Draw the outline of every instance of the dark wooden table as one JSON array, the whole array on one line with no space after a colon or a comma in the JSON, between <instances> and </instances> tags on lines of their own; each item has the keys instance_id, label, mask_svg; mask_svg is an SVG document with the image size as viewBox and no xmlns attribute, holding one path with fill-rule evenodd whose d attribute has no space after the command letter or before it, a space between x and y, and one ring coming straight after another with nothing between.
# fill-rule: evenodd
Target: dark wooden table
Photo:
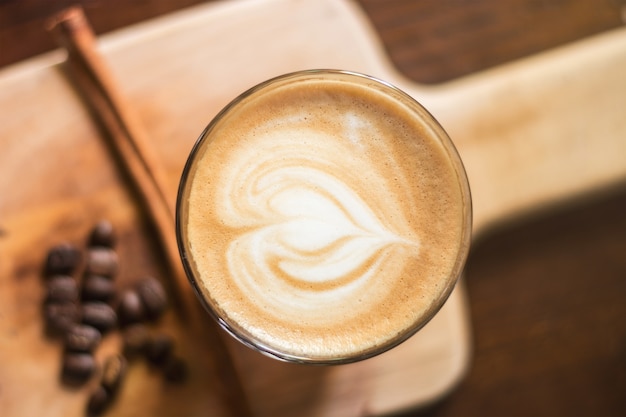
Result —
<instances>
[{"instance_id":1,"label":"dark wooden table","mask_svg":"<svg viewBox=\"0 0 626 417\"><path fill-rule=\"evenodd\" d=\"M626 188L603 191L500 227L478 237L467 266L467 284L473 328L474 349L471 367L465 379L447 398L422 410L409 410L398 416L626 416ZM437 83L573 41L620 26L626 18L626 0L359 0L378 31L393 61L401 72L420 83ZM51 38L43 29L43 21L52 13L77 1L63 0L0 0L0 68L55 47ZM102 33L200 2L196 0L81 0L96 31Z\"/></svg>"}]
</instances>

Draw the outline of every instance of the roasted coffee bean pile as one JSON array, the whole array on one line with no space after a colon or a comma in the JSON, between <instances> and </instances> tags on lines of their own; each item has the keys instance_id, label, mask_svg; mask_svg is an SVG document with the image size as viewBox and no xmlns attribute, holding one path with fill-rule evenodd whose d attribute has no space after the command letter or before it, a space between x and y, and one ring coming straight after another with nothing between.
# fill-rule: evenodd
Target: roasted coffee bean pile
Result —
<instances>
[{"instance_id":1,"label":"roasted coffee bean pile","mask_svg":"<svg viewBox=\"0 0 626 417\"><path fill-rule=\"evenodd\" d=\"M122 384L129 362L142 357L152 366L160 370L167 381L174 383L184 382L187 370L184 360L175 354L174 343L172 337L156 329L157 322L168 306L167 294L159 281L152 277L141 278L131 287L118 292L114 281L119 268L119 261L115 246L116 241L114 228L110 222L104 220L97 223L90 233L86 249L82 251L72 244L62 242L48 251L44 271L47 293L43 308L47 334L64 342L61 372L61 383L70 386L81 386L87 383L101 367L99 386L91 393L87 405L87 415L93 416L102 414L110 406ZM93 355L103 338L112 331L120 331L123 338L123 351L108 357L100 367ZM76 279L81 274L83 279Z\"/></svg>"}]
</instances>

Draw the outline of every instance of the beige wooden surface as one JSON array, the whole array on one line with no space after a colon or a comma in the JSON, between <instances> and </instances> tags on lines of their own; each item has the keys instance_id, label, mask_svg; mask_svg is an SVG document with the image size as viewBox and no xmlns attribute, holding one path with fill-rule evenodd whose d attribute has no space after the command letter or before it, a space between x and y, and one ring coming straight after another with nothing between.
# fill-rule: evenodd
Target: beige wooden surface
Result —
<instances>
[{"instance_id":1,"label":"beige wooden surface","mask_svg":"<svg viewBox=\"0 0 626 417\"><path fill-rule=\"evenodd\" d=\"M169 176L172 200L186 156L197 136L215 113L239 92L271 76L304 68L337 68L355 70L381 77L403 88L428 107L450 133L464 159L473 191L476 233L504 219L626 180L626 80L626 33L623 29L443 85L428 87L408 83L392 68L362 14L347 1L242 0L201 6L102 37L100 45L122 87L145 124ZM46 248L63 239L80 244L91 225L102 216L111 219L120 231L121 285L127 285L148 271L158 275L163 268L154 252L153 237L98 130L59 65L64 54L57 52L0 71L0 412L2 416L35 415L46 409L49 415L83 415L85 393L65 390L57 383L60 345L43 338L40 305L45 292L39 274ZM426 328L400 347L366 362L333 368L315 368L284 364L263 357L233 342L232 346L257 415L338 415L380 414L420 405L444 395L462 376L471 356L471 332L465 309L463 286L459 286L442 311ZM144 365L133 366L125 388L111 415L219 415L225 411L211 388L220 383L209 359L170 313L164 324L191 362L191 379L180 388L165 384ZM109 336L98 356L116 349L120 340Z\"/></svg>"}]
</instances>

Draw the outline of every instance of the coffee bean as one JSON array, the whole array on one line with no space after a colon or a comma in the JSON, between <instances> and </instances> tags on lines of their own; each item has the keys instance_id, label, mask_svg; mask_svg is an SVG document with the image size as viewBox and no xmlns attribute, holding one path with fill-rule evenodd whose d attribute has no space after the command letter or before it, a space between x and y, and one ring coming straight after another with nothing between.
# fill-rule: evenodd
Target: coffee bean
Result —
<instances>
[{"instance_id":1,"label":"coffee bean","mask_svg":"<svg viewBox=\"0 0 626 417\"><path fill-rule=\"evenodd\" d=\"M174 348L174 342L172 338L168 335L164 334L158 334L153 337L151 341L148 345L146 349L146 357L148 361L155 365L163 365L169 360L172 355Z\"/></svg>"},{"instance_id":2,"label":"coffee bean","mask_svg":"<svg viewBox=\"0 0 626 417\"><path fill-rule=\"evenodd\" d=\"M73 302L63 302L61 303L46 303L44 306L44 314L47 332L52 335L59 334L64 334L73 325L79 322L81 315L79 306Z\"/></svg>"},{"instance_id":3,"label":"coffee bean","mask_svg":"<svg viewBox=\"0 0 626 417\"><path fill-rule=\"evenodd\" d=\"M91 394L88 401L87 406L87 416L92 417L100 416L110 405L112 400L110 395L104 387L100 385Z\"/></svg>"},{"instance_id":4,"label":"coffee bean","mask_svg":"<svg viewBox=\"0 0 626 417\"><path fill-rule=\"evenodd\" d=\"M187 379L188 371L185 361L181 358L175 356L171 356L166 362L163 366L163 371L165 379L170 382L177 383L181 383Z\"/></svg>"},{"instance_id":5,"label":"coffee bean","mask_svg":"<svg viewBox=\"0 0 626 417\"><path fill-rule=\"evenodd\" d=\"M96 246L113 247L116 242L116 238L114 228L110 222L106 220L100 220L94 227L91 232L89 240L89 246Z\"/></svg>"},{"instance_id":6,"label":"coffee bean","mask_svg":"<svg viewBox=\"0 0 626 417\"><path fill-rule=\"evenodd\" d=\"M78 301L78 286L76 281L73 277L66 275L54 275L47 281L47 302L74 302Z\"/></svg>"},{"instance_id":7,"label":"coffee bean","mask_svg":"<svg viewBox=\"0 0 626 417\"><path fill-rule=\"evenodd\" d=\"M139 355L142 355L146 353L147 348L151 342L151 336L146 326L142 324L135 324L126 328L123 333L123 354L129 358L133 358Z\"/></svg>"},{"instance_id":8,"label":"coffee bean","mask_svg":"<svg viewBox=\"0 0 626 417\"><path fill-rule=\"evenodd\" d=\"M84 352L92 352L97 347L101 340L101 333L96 328L87 325L75 324L69 328L66 335L65 344L67 351Z\"/></svg>"},{"instance_id":9,"label":"coffee bean","mask_svg":"<svg viewBox=\"0 0 626 417\"><path fill-rule=\"evenodd\" d=\"M107 301L111 299L115 293L115 286L113 281L107 277L99 275L87 275L84 280L82 290L82 299L86 301Z\"/></svg>"},{"instance_id":10,"label":"coffee bean","mask_svg":"<svg viewBox=\"0 0 626 417\"><path fill-rule=\"evenodd\" d=\"M155 320L161 316L167 306L167 295L161 283L156 279L151 276L140 281L137 285L137 292L144 305L148 317Z\"/></svg>"},{"instance_id":11,"label":"coffee bean","mask_svg":"<svg viewBox=\"0 0 626 417\"><path fill-rule=\"evenodd\" d=\"M82 305L82 321L83 323L94 327L102 332L106 332L116 326L117 322L117 315L111 306L105 303L96 301L92 302L87 302Z\"/></svg>"},{"instance_id":12,"label":"coffee bean","mask_svg":"<svg viewBox=\"0 0 626 417\"><path fill-rule=\"evenodd\" d=\"M126 325L136 323L142 321L145 317L146 314L144 304L140 298L138 293L134 289L130 289L123 292L117 308L118 318L121 325Z\"/></svg>"},{"instance_id":13,"label":"coffee bean","mask_svg":"<svg viewBox=\"0 0 626 417\"><path fill-rule=\"evenodd\" d=\"M92 247L87 251L86 268L87 273L93 275L99 275L109 277L114 276L118 269L118 256L116 252L110 248L102 246Z\"/></svg>"},{"instance_id":14,"label":"coffee bean","mask_svg":"<svg viewBox=\"0 0 626 417\"><path fill-rule=\"evenodd\" d=\"M102 375L101 384L113 397L116 394L126 374L127 362L123 356L119 355L114 355L107 358L104 364Z\"/></svg>"},{"instance_id":15,"label":"coffee bean","mask_svg":"<svg viewBox=\"0 0 626 417\"><path fill-rule=\"evenodd\" d=\"M62 374L62 381L69 385L81 385L88 381L88 380L94 373L96 369L96 363L94 357L89 353L66 352L63 357Z\"/></svg>"},{"instance_id":16,"label":"coffee bean","mask_svg":"<svg viewBox=\"0 0 626 417\"><path fill-rule=\"evenodd\" d=\"M70 243L61 243L48 251L45 267L45 272L47 275L66 274L71 274L77 267L80 261L80 251Z\"/></svg>"}]
</instances>

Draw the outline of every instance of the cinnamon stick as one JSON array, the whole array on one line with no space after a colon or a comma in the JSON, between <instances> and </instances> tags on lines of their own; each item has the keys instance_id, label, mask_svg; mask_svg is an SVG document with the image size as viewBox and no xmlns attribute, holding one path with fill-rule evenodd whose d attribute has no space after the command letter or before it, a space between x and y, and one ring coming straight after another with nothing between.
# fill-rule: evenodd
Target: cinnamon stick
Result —
<instances>
[{"instance_id":1,"label":"cinnamon stick","mask_svg":"<svg viewBox=\"0 0 626 417\"><path fill-rule=\"evenodd\" d=\"M104 59L97 50L95 36L81 8L72 7L51 18L49 29L56 34L59 42L68 52L66 65L74 82L105 131L114 151L134 186L136 192L155 230L172 279L170 287L175 292L177 304L193 332L211 332L216 365L223 384L222 395L234 416L251 415L251 410L233 360L223 339L225 335L214 321L205 314L188 281L180 258L175 233L175 208L168 197L165 172L152 150L145 130L120 91Z\"/></svg>"},{"instance_id":2,"label":"cinnamon stick","mask_svg":"<svg viewBox=\"0 0 626 417\"><path fill-rule=\"evenodd\" d=\"M158 192L169 212L173 217L175 208L168 198L166 191L167 177L156 156L149 145L148 135L131 107L125 100L103 58L97 50L95 36L81 8L77 6L66 9L54 17L50 22L50 29L56 33L60 43L70 54L68 61L73 61L80 65L90 77L91 81L101 92L102 96L115 119L117 119L120 127L144 168L155 184Z\"/></svg>"}]
</instances>

